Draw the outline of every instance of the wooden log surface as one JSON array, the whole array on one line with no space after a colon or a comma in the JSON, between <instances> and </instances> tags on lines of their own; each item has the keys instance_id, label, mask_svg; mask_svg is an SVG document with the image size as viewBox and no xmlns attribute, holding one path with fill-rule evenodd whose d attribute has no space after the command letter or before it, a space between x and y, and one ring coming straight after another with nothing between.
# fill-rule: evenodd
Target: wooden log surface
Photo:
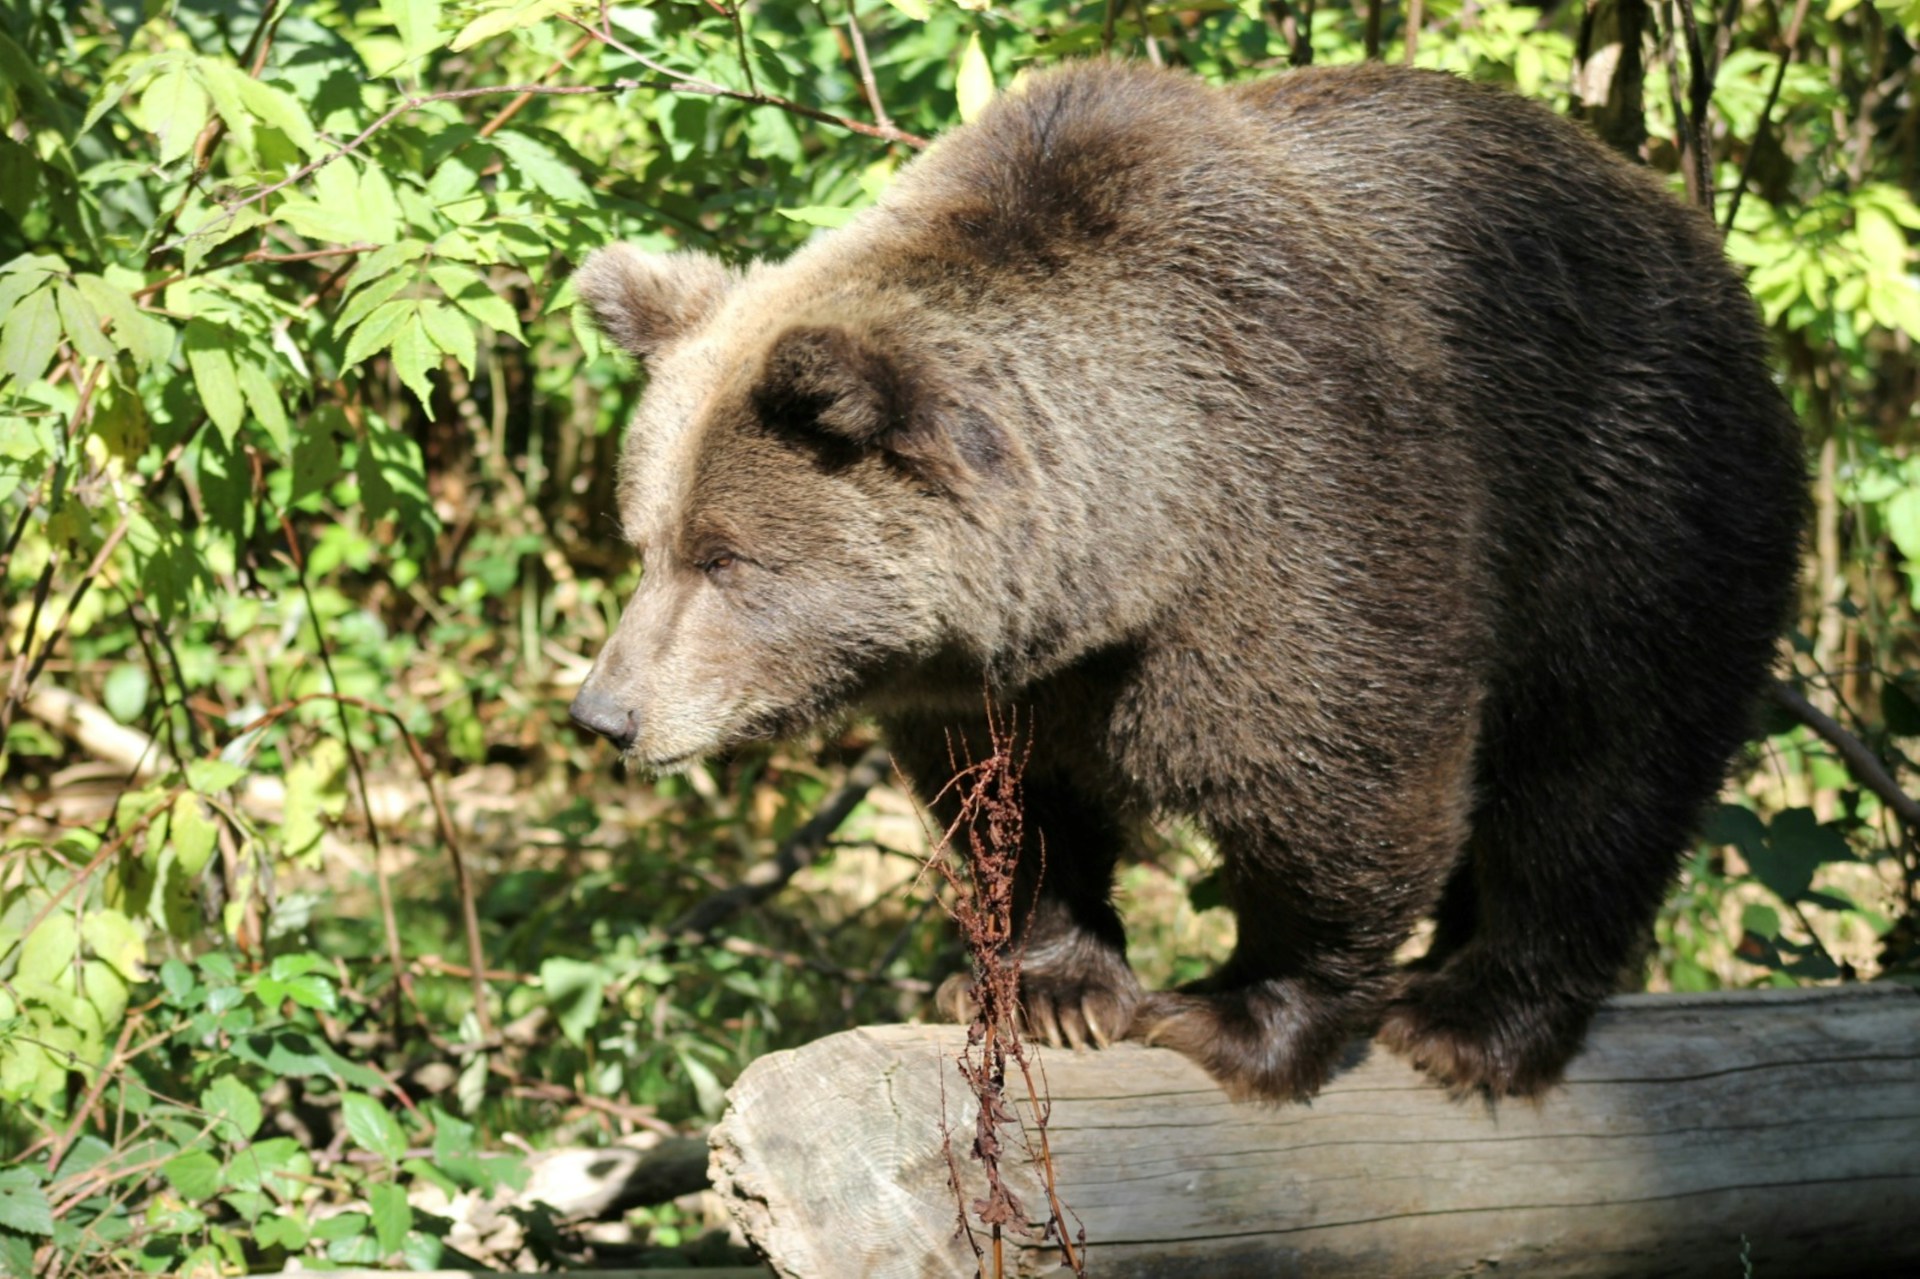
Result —
<instances>
[{"instance_id":1,"label":"wooden log surface","mask_svg":"<svg viewBox=\"0 0 1920 1279\"><path fill-rule=\"evenodd\" d=\"M1084 1227L1092 1276L1655 1276L1920 1275L1920 994L1892 985L1835 989L1620 997L1602 1011L1564 1083L1539 1102L1455 1100L1384 1049L1357 1043L1349 1065L1308 1105L1233 1104L1194 1064L1169 1051L1124 1044L1099 1052L1039 1051L1052 1108L1049 1131L1061 1198ZM942 1121L971 1200L984 1186L968 1154L977 1106L953 1064L965 1040L962 1027L913 1025L858 1029L755 1061L732 1088L729 1112L713 1133L713 1180L747 1234L783 1276L959 1276L979 1273L958 1228ZM1058 1251L1009 1238L1006 1274L1060 1273ZM1009 1178L1031 1220L1044 1217L1046 1199L1025 1157ZM1016 1108L1029 1131L1034 1116L1023 1098Z\"/></svg>"}]
</instances>

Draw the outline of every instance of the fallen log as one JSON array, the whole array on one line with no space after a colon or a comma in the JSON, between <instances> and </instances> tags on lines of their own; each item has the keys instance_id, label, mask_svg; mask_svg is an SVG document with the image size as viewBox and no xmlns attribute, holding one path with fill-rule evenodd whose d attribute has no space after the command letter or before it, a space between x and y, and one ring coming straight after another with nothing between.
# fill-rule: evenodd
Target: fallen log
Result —
<instances>
[{"instance_id":1,"label":"fallen log","mask_svg":"<svg viewBox=\"0 0 1920 1279\"><path fill-rule=\"evenodd\" d=\"M1125 1043L1100 1052L1038 1051L1051 1106L1048 1134L1061 1198L1085 1232L1088 1273L1095 1276L1712 1275L1832 1276L1920 1274L1920 995L1897 986L1619 998L1602 1012L1564 1084L1538 1103L1455 1100L1385 1050L1357 1043L1352 1063L1309 1105L1232 1104L1200 1069L1174 1053ZM970 1203L985 1186L970 1156L975 1101L954 1067L965 1030L949 1026L889 1026L847 1032L755 1061L732 1088L730 1110L713 1134L713 1181L747 1236L784 1276L958 1276L982 1273L962 1237L944 1133ZM1007 1178L1032 1222L1043 1220L1047 1201L1020 1137L1009 1130ZM1009 1235L1006 1274L1053 1274L1062 1267L1058 1248ZM1035 1118L1016 1077L1007 1086L1030 1139Z\"/></svg>"}]
</instances>

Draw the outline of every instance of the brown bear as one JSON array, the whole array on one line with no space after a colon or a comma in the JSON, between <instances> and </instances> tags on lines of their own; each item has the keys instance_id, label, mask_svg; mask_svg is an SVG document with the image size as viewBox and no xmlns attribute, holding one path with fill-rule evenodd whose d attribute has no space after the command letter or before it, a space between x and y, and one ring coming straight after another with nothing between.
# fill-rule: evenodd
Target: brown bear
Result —
<instances>
[{"instance_id":1,"label":"brown bear","mask_svg":"<svg viewBox=\"0 0 1920 1279\"><path fill-rule=\"evenodd\" d=\"M655 771L856 709L877 716L904 771L930 792L949 776L949 733L984 744L983 690L1031 724L1025 875L1023 1003L1029 1027L1072 1045L1130 1035L1191 1054L1237 1096L1298 1099L1320 1088L1353 1035L1371 1031L1449 1086L1526 1095L1554 1082L1649 924L1699 813L1743 738L1794 591L1805 474L1796 424L1769 376L1763 330L1708 221L1572 125L1509 93L1383 65L1305 70L1228 90L1142 67L1087 63L1041 74L909 164L876 205L781 263L732 269L704 256L603 249L578 272L579 297L650 377L622 459L619 509L644 577L573 707L573 716ZM1217 975L1180 991L1144 994L1129 968L1110 881L1130 824L1156 812L1194 818L1217 843L1238 946ZM1426 956L1403 971L1394 956L1423 916L1438 924Z\"/></svg>"}]
</instances>

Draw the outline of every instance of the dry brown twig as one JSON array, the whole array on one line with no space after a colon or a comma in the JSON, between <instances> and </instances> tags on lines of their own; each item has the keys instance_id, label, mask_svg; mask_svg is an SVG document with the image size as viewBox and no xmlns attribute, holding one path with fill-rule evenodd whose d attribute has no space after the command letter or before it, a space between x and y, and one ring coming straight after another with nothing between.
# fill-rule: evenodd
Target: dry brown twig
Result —
<instances>
[{"instance_id":1,"label":"dry brown twig","mask_svg":"<svg viewBox=\"0 0 1920 1279\"><path fill-rule=\"evenodd\" d=\"M1039 1241L1054 1240L1068 1269L1084 1277L1086 1236L1082 1226L1069 1238L1066 1207L1060 1197L1047 1132L1050 1109L1043 1076L1035 1081L1036 1059L1021 1039L1019 988L1021 948L1015 936L1016 878L1023 838L1022 780L1031 743L1020 743L1017 716L1000 717L988 701L989 752L984 759L954 758L955 775L941 794L958 796L959 812L937 842L928 863L953 893L952 915L972 958L973 978L969 1001L974 1013L957 1067L978 1101L971 1154L986 1174L987 1195L968 1204L948 1132L943 1134L951 1187L957 1199L960 1232L967 1238L983 1279L1005 1275L1004 1241L1009 1231ZM1045 1223L1037 1230L1002 1175L1002 1131L1010 1124L1017 1129L1048 1197ZM1006 1097L1008 1063L1019 1069L1029 1103L1032 1129L1023 1124ZM992 1269L973 1226L976 1219L987 1230Z\"/></svg>"}]
</instances>

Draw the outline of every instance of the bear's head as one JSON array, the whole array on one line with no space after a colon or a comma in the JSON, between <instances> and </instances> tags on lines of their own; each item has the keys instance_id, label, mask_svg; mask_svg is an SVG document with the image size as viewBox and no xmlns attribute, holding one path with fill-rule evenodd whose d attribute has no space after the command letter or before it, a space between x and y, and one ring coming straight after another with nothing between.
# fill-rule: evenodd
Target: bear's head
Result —
<instances>
[{"instance_id":1,"label":"bear's head","mask_svg":"<svg viewBox=\"0 0 1920 1279\"><path fill-rule=\"evenodd\" d=\"M790 734L831 715L939 657L950 640L956 566L952 526L965 523L966 496L993 462L989 427L943 388L930 344L903 305L889 306L884 291L821 291L782 266L740 274L699 253L651 254L616 245L592 256L576 275L578 295L605 334L644 364L649 386L623 445L618 493L621 528L642 561L642 580L571 708L575 721L611 739L635 766L666 772L735 743Z\"/></svg>"}]
</instances>

